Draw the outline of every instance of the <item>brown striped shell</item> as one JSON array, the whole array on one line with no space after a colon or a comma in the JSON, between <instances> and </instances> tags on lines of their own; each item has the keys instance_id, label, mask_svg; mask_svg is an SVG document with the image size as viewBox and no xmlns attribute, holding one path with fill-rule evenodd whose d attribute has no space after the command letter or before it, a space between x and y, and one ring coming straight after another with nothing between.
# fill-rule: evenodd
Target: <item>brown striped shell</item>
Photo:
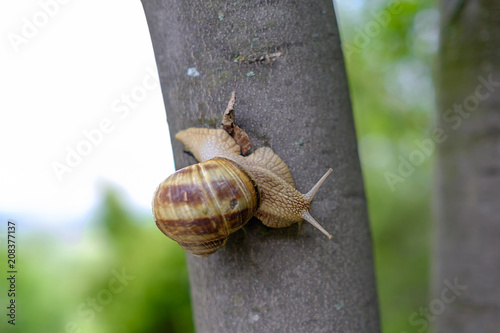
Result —
<instances>
[{"instance_id":1,"label":"brown striped shell","mask_svg":"<svg viewBox=\"0 0 500 333\"><path fill-rule=\"evenodd\" d=\"M167 236L177 242L187 251L197 256L206 256L214 252L224 245L229 235L242 227L256 213L260 203L260 192L256 182L252 175L235 162L225 158L217 157L179 170L159 185L153 200L153 214L158 228Z\"/></svg>"}]
</instances>

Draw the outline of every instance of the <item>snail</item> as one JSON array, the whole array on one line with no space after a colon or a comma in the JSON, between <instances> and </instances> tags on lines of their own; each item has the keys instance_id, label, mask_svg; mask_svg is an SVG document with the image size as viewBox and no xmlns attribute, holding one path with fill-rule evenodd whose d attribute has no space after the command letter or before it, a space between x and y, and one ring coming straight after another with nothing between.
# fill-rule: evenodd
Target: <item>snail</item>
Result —
<instances>
[{"instance_id":1,"label":"snail","mask_svg":"<svg viewBox=\"0 0 500 333\"><path fill-rule=\"evenodd\" d=\"M279 156L274 153L272 149L266 147L260 148L248 156L240 156L240 147L224 129L190 128L177 133L176 138L200 162L179 170L162 182L157 189L153 201L153 214L158 228L167 236L177 242L183 248L195 256L208 256L224 245L228 237L247 223L252 216L256 216L264 225L274 228L286 227L306 220L332 240L332 236L309 213L310 203L320 186L333 170L329 169L310 191L304 194L297 191L289 169Z\"/></svg>"}]
</instances>

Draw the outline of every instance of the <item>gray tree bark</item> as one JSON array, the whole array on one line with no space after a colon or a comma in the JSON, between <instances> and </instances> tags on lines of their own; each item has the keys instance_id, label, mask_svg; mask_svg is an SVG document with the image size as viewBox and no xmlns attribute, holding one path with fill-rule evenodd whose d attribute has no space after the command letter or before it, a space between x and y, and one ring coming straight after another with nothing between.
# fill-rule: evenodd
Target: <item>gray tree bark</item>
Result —
<instances>
[{"instance_id":1,"label":"gray tree bark","mask_svg":"<svg viewBox=\"0 0 500 333\"><path fill-rule=\"evenodd\" d=\"M180 168L196 162L173 137L179 130L194 126L215 127L220 121L231 92L236 91L236 121L249 135L254 147L269 146L289 165L299 191L306 193L330 166L335 170L312 201L312 215L335 236L331 241L310 225L305 225L299 233L297 226L281 229L266 228L257 219L252 219L245 228L232 235L224 247L208 258L198 258L188 255L191 289L196 329L202 332L379 332L379 324L371 241L366 204L347 83L336 20L331 0L303 1L231 1L143 0L158 67L174 152L176 167Z\"/></svg>"},{"instance_id":2,"label":"gray tree bark","mask_svg":"<svg viewBox=\"0 0 500 333\"><path fill-rule=\"evenodd\" d=\"M443 143L439 145L436 187L436 211L437 215L433 294L434 298L429 305L429 311L437 332L498 332L500 325L500 114L500 20L500 4L493 0L475 0L463 1L442 0L441 48L439 54L440 68L438 82L439 94L440 126L445 134Z\"/></svg>"}]
</instances>

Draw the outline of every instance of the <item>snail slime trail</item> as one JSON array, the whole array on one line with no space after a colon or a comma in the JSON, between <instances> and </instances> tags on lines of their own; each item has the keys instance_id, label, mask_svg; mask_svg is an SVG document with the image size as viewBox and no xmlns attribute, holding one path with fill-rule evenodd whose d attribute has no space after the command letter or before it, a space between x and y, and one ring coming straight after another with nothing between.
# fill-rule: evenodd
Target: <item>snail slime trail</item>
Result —
<instances>
[{"instance_id":1,"label":"snail slime trail","mask_svg":"<svg viewBox=\"0 0 500 333\"><path fill-rule=\"evenodd\" d=\"M190 128L177 133L176 137L195 158L200 162L177 171L162 182L157 188L153 201L153 213L156 224L163 233L193 255L203 257L211 254L224 245L229 236L242 227L254 216L261 220L264 225L274 228L283 228L306 220L332 240L332 235L321 226L309 213L311 201L322 184L333 170L329 169L305 195L297 191L289 168L273 150L267 147L260 148L248 156L241 156L241 147L225 129ZM234 93L227 108L233 111Z\"/></svg>"}]
</instances>

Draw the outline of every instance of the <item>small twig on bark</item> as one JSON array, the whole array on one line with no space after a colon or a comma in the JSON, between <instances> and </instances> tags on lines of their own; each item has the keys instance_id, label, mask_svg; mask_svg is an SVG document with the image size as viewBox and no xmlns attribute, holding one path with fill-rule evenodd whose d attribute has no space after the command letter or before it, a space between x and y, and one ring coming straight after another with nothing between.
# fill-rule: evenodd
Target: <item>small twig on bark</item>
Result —
<instances>
[{"instance_id":1,"label":"small twig on bark","mask_svg":"<svg viewBox=\"0 0 500 333\"><path fill-rule=\"evenodd\" d=\"M221 126L220 127L233 137L237 144L241 147L241 151L242 155L246 155L251 149L251 145L250 140L246 132L235 124L235 112L234 108L235 100L235 92L233 91L232 93L226 109L224 112Z\"/></svg>"}]
</instances>

